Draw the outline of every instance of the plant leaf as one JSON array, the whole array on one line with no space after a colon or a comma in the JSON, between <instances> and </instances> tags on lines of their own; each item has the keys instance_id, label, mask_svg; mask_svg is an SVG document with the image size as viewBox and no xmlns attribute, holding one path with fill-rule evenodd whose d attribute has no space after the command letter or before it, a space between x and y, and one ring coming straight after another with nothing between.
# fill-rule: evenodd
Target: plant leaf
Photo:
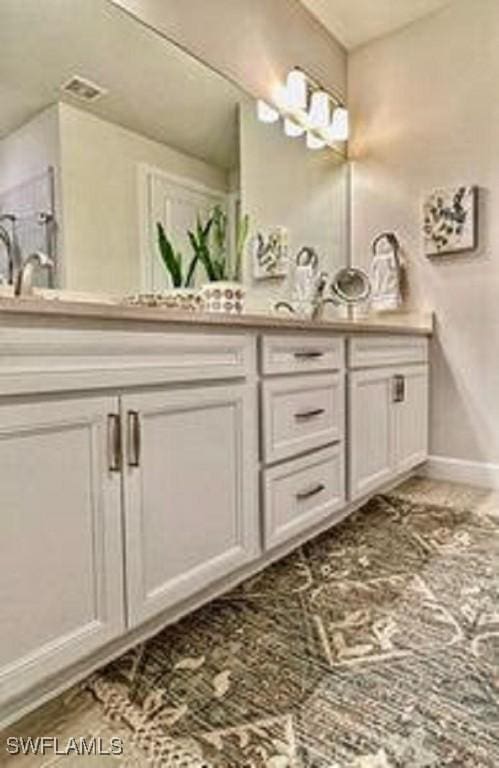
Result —
<instances>
[{"instance_id":1,"label":"plant leaf","mask_svg":"<svg viewBox=\"0 0 499 768\"><path fill-rule=\"evenodd\" d=\"M196 228L197 230L197 236L193 231L188 231L188 236L197 262L198 258L204 266L209 281L214 281L216 278L212 262L210 258L208 249L206 245L203 233L203 228L198 217Z\"/></svg>"},{"instance_id":2,"label":"plant leaf","mask_svg":"<svg viewBox=\"0 0 499 768\"><path fill-rule=\"evenodd\" d=\"M246 214L239 219L238 223L236 243L236 258L233 279L237 281L241 279L242 263L243 255L245 246L249 231L250 222L250 218L248 214Z\"/></svg>"},{"instance_id":3,"label":"plant leaf","mask_svg":"<svg viewBox=\"0 0 499 768\"><path fill-rule=\"evenodd\" d=\"M195 271L199 258L197 254L195 254L192 259L189 266L185 282L185 287L187 288L191 287Z\"/></svg>"},{"instance_id":4,"label":"plant leaf","mask_svg":"<svg viewBox=\"0 0 499 768\"><path fill-rule=\"evenodd\" d=\"M181 257L179 252L176 256L170 241L167 236L161 223L157 221L157 229L158 245L161 257L166 268L171 277L172 283L174 287L182 287L182 278Z\"/></svg>"}]
</instances>

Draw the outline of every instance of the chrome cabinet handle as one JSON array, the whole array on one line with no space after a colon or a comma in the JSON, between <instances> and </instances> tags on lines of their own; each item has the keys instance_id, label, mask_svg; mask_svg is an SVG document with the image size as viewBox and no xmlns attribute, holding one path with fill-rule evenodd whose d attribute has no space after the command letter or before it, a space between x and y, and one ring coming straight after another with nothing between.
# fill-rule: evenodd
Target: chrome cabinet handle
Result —
<instances>
[{"instance_id":1,"label":"chrome cabinet handle","mask_svg":"<svg viewBox=\"0 0 499 768\"><path fill-rule=\"evenodd\" d=\"M110 472L120 472L122 467L121 430L121 420L119 414L108 414L107 444L108 456L108 467Z\"/></svg>"},{"instance_id":2,"label":"chrome cabinet handle","mask_svg":"<svg viewBox=\"0 0 499 768\"><path fill-rule=\"evenodd\" d=\"M326 412L324 408L316 408L318 409L313 409L306 411L298 412L294 414L294 418L298 420L307 420L318 416Z\"/></svg>"},{"instance_id":3,"label":"chrome cabinet handle","mask_svg":"<svg viewBox=\"0 0 499 768\"><path fill-rule=\"evenodd\" d=\"M325 485L321 483L307 490L296 493L296 498L298 501L302 501L312 497L318 494L325 489Z\"/></svg>"},{"instance_id":4,"label":"chrome cabinet handle","mask_svg":"<svg viewBox=\"0 0 499 768\"><path fill-rule=\"evenodd\" d=\"M405 398L405 377L402 375L396 375L393 377L392 392L392 402L397 403L404 402Z\"/></svg>"},{"instance_id":5,"label":"chrome cabinet handle","mask_svg":"<svg viewBox=\"0 0 499 768\"><path fill-rule=\"evenodd\" d=\"M134 410L129 410L127 413L127 462L129 467L140 467L141 440L140 421L139 413Z\"/></svg>"},{"instance_id":6,"label":"chrome cabinet handle","mask_svg":"<svg viewBox=\"0 0 499 768\"><path fill-rule=\"evenodd\" d=\"M324 356L324 352L311 350L309 351L298 351L293 354L296 359L311 359L320 358Z\"/></svg>"}]
</instances>

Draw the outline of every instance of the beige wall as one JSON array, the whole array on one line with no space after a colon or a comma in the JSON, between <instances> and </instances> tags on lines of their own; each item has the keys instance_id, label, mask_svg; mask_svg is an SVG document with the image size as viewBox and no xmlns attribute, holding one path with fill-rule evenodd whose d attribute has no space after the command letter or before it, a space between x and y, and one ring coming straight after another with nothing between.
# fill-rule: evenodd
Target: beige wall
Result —
<instances>
[{"instance_id":1,"label":"beige wall","mask_svg":"<svg viewBox=\"0 0 499 768\"><path fill-rule=\"evenodd\" d=\"M499 464L499 217L495 214L499 207L499 3L495 0L457 0L439 13L354 52L350 59L349 90L354 129L351 147L353 162L353 260L367 265L371 239L384 228L396 231L400 238L408 261L412 305L433 307L437 313L438 332L433 351L431 427L431 452L436 455ZM424 258L421 237L421 198L425 189L462 183L478 183L483 198L481 244L477 254L435 262Z\"/></svg>"},{"instance_id":2,"label":"beige wall","mask_svg":"<svg viewBox=\"0 0 499 768\"><path fill-rule=\"evenodd\" d=\"M112 0L117 4L134 13L222 73L232 78L250 93L257 96L269 97L274 84L283 80L288 70L297 64L306 69L326 86L344 95L346 84L346 51L297 0Z\"/></svg>"},{"instance_id":3,"label":"beige wall","mask_svg":"<svg viewBox=\"0 0 499 768\"><path fill-rule=\"evenodd\" d=\"M80 110L61 103L60 118L62 188L64 207L65 274L63 287L78 291L95 291L125 293L140 290L140 254L138 164L144 163L176 175L193 179L211 188L227 191L229 179L226 173L215 167Z\"/></svg>"},{"instance_id":4,"label":"beige wall","mask_svg":"<svg viewBox=\"0 0 499 768\"><path fill-rule=\"evenodd\" d=\"M253 236L257 231L267 234L277 226L284 226L288 232L290 258L304 245L312 246L320 256L321 268L332 273L348 262L348 220L347 216L348 170L345 162L330 151L312 151L306 148L305 138L286 138L281 123L263 124L256 117L253 100L248 100L241 105L241 191L242 209L251 216ZM287 295L291 289L288 281L281 279L253 282L251 258L245 260L245 283L253 289L248 299L251 309L268 309L270 302Z\"/></svg>"}]
</instances>

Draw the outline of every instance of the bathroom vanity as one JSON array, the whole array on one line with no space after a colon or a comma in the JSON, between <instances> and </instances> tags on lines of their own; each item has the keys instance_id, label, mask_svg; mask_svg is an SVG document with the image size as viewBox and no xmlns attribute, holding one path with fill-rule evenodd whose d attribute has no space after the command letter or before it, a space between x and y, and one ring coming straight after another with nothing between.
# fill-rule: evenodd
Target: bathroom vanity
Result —
<instances>
[{"instance_id":1,"label":"bathroom vanity","mask_svg":"<svg viewBox=\"0 0 499 768\"><path fill-rule=\"evenodd\" d=\"M2 505L0 524L0 722L2 726L85 674L348 515L370 495L385 488L425 460L427 449L429 323L313 322L266 317L180 316L151 309L73 303L3 300L0 309L0 481Z\"/></svg>"}]
</instances>

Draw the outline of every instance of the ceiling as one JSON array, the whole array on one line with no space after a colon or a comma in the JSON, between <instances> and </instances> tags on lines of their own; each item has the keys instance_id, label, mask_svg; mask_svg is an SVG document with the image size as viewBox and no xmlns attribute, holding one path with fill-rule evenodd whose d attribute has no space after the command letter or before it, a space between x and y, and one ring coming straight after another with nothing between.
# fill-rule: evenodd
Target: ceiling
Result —
<instances>
[{"instance_id":1,"label":"ceiling","mask_svg":"<svg viewBox=\"0 0 499 768\"><path fill-rule=\"evenodd\" d=\"M75 13L75 0L0 0L0 139L55 101L64 100L103 118L223 168L231 169L237 156L237 104L242 95L234 85L106 0L83 0ZM107 92L100 100L88 104L62 93L59 87L75 74L101 85Z\"/></svg>"},{"instance_id":2,"label":"ceiling","mask_svg":"<svg viewBox=\"0 0 499 768\"><path fill-rule=\"evenodd\" d=\"M352 49L371 40L394 31L449 4L453 0L300 0L347 49Z\"/></svg>"}]
</instances>

